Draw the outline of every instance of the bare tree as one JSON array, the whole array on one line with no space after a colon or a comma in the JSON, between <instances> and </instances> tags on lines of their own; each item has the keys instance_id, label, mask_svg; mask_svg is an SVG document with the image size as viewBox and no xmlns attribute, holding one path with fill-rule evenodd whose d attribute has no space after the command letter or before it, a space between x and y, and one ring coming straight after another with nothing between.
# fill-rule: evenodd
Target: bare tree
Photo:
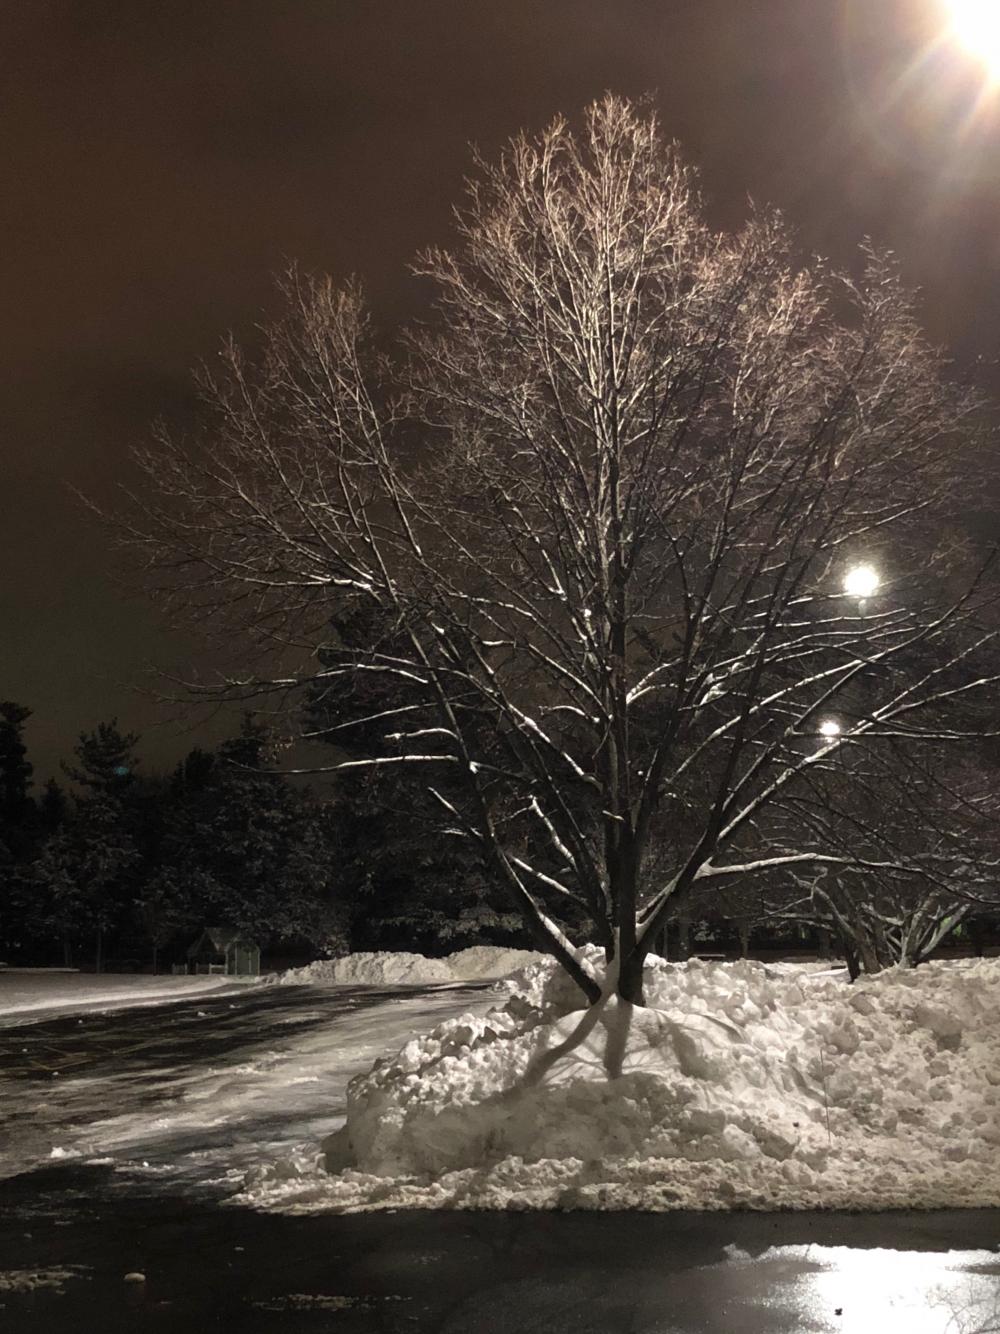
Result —
<instances>
[{"instance_id":1,"label":"bare tree","mask_svg":"<svg viewBox=\"0 0 1000 1334\"><path fill-rule=\"evenodd\" d=\"M246 695L373 680L375 705L337 725L365 736L365 747L331 768L407 765L438 799L448 832L477 846L534 934L594 1001L610 992L641 1003L643 962L664 922L695 890L772 868L896 862L824 841L822 820L786 821L812 774L849 746L961 743L947 706L995 679L985 665L994 636L976 625L984 587L948 535L952 502L980 405L949 382L941 356L925 342L892 261L869 248L857 282L798 259L782 220L757 212L736 236L709 227L692 174L649 117L611 96L591 107L578 137L560 120L536 140L521 136L470 185L455 250L429 252L417 266L436 288L435 314L395 367L374 354L358 289L289 276L287 317L265 331L262 356L252 366L230 345L220 375L204 378L205 428L192 443L161 435L143 458L149 481L130 531L159 589L281 661L236 674L222 687ZM588 918L611 963L602 985L577 958L564 924ZM881 571L864 604L843 589L844 574L860 561Z\"/></svg>"},{"instance_id":2,"label":"bare tree","mask_svg":"<svg viewBox=\"0 0 1000 1334\"><path fill-rule=\"evenodd\" d=\"M762 895L769 919L806 922L823 927L843 945L853 976L862 968L870 974L890 965L921 963L976 911L997 906L999 801L970 735L961 752L949 754L909 736L903 753L895 742L870 738L823 773L810 774L811 796L792 817L783 837L801 843L803 829L820 820L819 836L828 850L840 849L844 859L810 867L794 866L768 883Z\"/></svg>"}]
</instances>

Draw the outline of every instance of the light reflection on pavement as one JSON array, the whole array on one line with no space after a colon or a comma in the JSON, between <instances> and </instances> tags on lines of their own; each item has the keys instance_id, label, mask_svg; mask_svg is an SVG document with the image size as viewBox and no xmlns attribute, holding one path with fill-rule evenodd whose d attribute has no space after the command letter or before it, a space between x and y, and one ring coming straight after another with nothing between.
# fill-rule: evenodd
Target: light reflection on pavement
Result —
<instances>
[{"instance_id":1,"label":"light reflection on pavement","mask_svg":"<svg viewBox=\"0 0 1000 1334\"><path fill-rule=\"evenodd\" d=\"M846 1246L806 1245L774 1248L755 1258L733 1250L729 1268L739 1286L741 1279L753 1287L773 1287L775 1304L797 1312L803 1330L836 1330L843 1334L872 1334L898 1330L910 1334L980 1334L1000 1330L1000 1254L988 1251L911 1252L885 1248L862 1249Z\"/></svg>"}]
</instances>

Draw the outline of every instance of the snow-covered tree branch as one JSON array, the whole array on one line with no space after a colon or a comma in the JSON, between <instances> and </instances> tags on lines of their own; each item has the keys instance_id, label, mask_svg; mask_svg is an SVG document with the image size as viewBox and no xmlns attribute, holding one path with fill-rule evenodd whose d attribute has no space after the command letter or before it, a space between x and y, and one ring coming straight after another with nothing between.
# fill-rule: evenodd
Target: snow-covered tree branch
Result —
<instances>
[{"instance_id":1,"label":"snow-covered tree branch","mask_svg":"<svg viewBox=\"0 0 1000 1334\"><path fill-rule=\"evenodd\" d=\"M162 434L143 457L150 485L137 497L129 536L159 590L265 656L223 688L309 692L341 712L332 721L351 756L340 767L394 764L436 791L448 827L473 840L533 933L595 1000L600 988L575 957L568 924L586 919L616 964L620 995L641 1002L643 961L668 916L704 881L794 863L914 861L927 853L917 835L890 855L879 847L876 818L854 852L816 797L846 755L906 767L908 749L959 747L978 729L975 699L996 682L988 562L953 540L954 505L977 438L978 400L950 384L943 358L924 340L892 260L868 247L857 281L801 259L781 218L759 211L733 236L709 226L693 174L649 117L610 97L590 107L580 135L559 120L538 139L520 137L470 185L455 249L428 252L416 267L436 292L435 312L392 365L374 350L358 288L288 276L286 318L268 330L256 365L228 346L219 374L204 379L204 430L190 443ZM845 575L860 563L879 572L865 598L844 590Z\"/></svg>"}]
</instances>

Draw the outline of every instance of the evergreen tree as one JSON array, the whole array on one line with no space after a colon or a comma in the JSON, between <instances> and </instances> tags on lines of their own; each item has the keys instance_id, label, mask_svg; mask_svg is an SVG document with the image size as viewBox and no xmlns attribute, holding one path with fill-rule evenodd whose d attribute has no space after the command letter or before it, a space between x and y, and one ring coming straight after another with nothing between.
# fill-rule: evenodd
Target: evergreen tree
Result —
<instances>
[{"instance_id":1,"label":"evergreen tree","mask_svg":"<svg viewBox=\"0 0 1000 1334\"><path fill-rule=\"evenodd\" d=\"M36 836L35 823L35 806L31 796L33 766L28 760L23 735L24 724L31 715L31 710L11 701L0 702L0 841L11 863L21 862L30 852Z\"/></svg>"},{"instance_id":2,"label":"evergreen tree","mask_svg":"<svg viewBox=\"0 0 1000 1334\"><path fill-rule=\"evenodd\" d=\"M159 952L185 931L191 933L198 918L197 905L193 899L194 886L179 867L168 865L150 866L135 902L135 924L151 946L153 972L158 971Z\"/></svg>"},{"instance_id":3,"label":"evergreen tree","mask_svg":"<svg viewBox=\"0 0 1000 1334\"><path fill-rule=\"evenodd\" d=\"M29 935L40 948L49 937L59 942L63 965L70 966L73 961L75 945L82 936L86 920L83 891L74 858L75 849L65 825L45 843L39 856L26 873L23 883L26 908L24 915Z\"/></svg>"},{"instance_id":4,"label":"evergreen tree","mask_svg":"<svg viewBox=\"0 0 1000 1334\"><path fill-rule=\"evenodd\" d=\"M116 717L106 723L100 723L94 731L82 733L74 750L78 763L74 765L63 765L64 771L76 783L90 793L108 796L119 796L133 783L137 761L135 751L140 738L134 734L120 732Z\"/></svg>"},{"instance_id":5,"label":"evergreen tree","mask_svg":"<svg viewBox=\"0 0 1000 1334\"><path fill-rule=\"evenodd\" d=\"M38 807L40 831L47 837L54 833L65 823L69 813L69 802L65 791L54 778L49 778L46 782Z\"/></svg>"},{"instance_id":6,"label":"evergreen tree","mask_svg":"<svg viewBox=\"0 0 1000 1334\"><path fill-rule=\"evenodd\" d=\"M23 739L23 726L33 711L12 701L0 702L0 819L5 829L9 829L25 816L27 809L31 806L30 789L32 782L33 767L27 759L27 751Z\"/></svg>"},{"instance_id":7,"label":"evergreen tree","mask_svg":"<svg viewBox=\"0 0 1000 1334\"><path fill-rule=\"evenodd\" d=\"M23 947L26 930L26 912L29 902L24 882L24 869L36 851L38 835L36 807L30 794L33 767L28 760L23 735L24 724L31 715L31 709L11 701L2 701L0 705L0 948L5 956Z\"/></svg>"},{"instance_id":8,"label":"evergreen tree","mask_svg":"<svg viewBox=\"0 0 1000 1334\"><path fill-rule=\"evenodd\" d=\"M164 838L162 866L153 886L160 911L187 923L230 924L262 940L304 939L321 944L340 932L341 912L336 905L335 888L338 877L334 825L323 804L272 769L273 747L266 729L247 715L238 736L223 743L214 757L195 750L178 768L171 781L172 802Z\"/></svg>"},{"instance_id":9,"label":"evergreen tree","mask_svg":"<svg viewBox=\"0 0 1000 1334\"><path fill-rule=\"evenodd\" d=\"M49 840L29 873L29 882L37 897L37 911L41 922L62 942L64 960L69 963L73 948L85 938L93 941L95 971L102 971L105 935L122 921L135 886L135 876L140 859L134 843L123 823L121 806L105 796L79 801L72 818Z\"/></svg>"},{"instance_id":10,"label":"evergreen tree","mask_svg":"<svg viewBox=\"0 0 1000 1334\"><path fill-rule=\"evenodd\" d=\"M71 813L48 842L31 871L31 887L38 896L36 911L63 943L64 958L85 935L94 942L95 970L102 970L106 933L122 926L134 904L142 860L137 840L135 752L139 737L121 732L114 719L82 734L74 750L78 763L63 766L68 776L84 790L74 799ZM50 815L54 818L61 800L52 789L47 795Z\"/></svg>"},{"instance_id":11,"label":"evergreen tree","mask_svg":"<svg viewBox=\"0 0 1000 1334\"><path fill-rule=\"evenodd\" d=\"M344 852L343 872L352 909L351 942L355 949L403 949L438 955L475 944L531 945L518 916L510 912L499 887L473 848L442 831L439 811L410 776L397 771L370 775L344 792L339 808Z\"/></svg>"},{"instance_id":12,"label":"evergreen tree","mask_svg":"<svg viewBox=\"0 0 1000 1334\"><path fill-rule=\"evenodd\" d=\"M409 766L389 766L370 771L341 789L337 803L343 848L343 875L352 909L351 944L360 949L414 949L435 954L477 943L527 945L531 942L517 915L511 912L500 886L469 841L449 835L440 800L430 797ZM310 735L334 747L339 758L363 757L388 730L399 728L404 714L407 732L433 726L433 711L405 684L371 671L331 676L311 691L307 711ZM351 601L331 620L331 636L341 648L372 644L381 655L405 653L405 644L391 617L379 617L368 604ZM440 775L435 788L442 798L458 800L453 777L446 772Z\"/></svg>"}]
</instances>

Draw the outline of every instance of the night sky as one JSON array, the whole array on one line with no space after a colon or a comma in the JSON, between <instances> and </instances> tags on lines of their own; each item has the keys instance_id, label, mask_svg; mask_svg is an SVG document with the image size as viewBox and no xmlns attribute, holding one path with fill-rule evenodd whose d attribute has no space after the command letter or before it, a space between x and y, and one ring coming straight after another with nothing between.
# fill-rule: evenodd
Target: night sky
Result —
<instances>
[{"instance_id":1,"label":"night sky","mask_svg":"<svg viewBox=\"0 0 1000 1334\"><path fill-rule=\"evenodd\" d=\"M605 90L652 99L666 129L700 168L716 222L738 223L749 196L787 211L805 246L846 265L864 233L898 250L908 279L923 288L926 327L995 391L1000 298L1000 118L975 59L935 40L943 24L941 0L361 0L69 0L0 2L0 132L3 310L0 410L0 693L35 709L28 740L39 777L55 771L81 730L111 716L144 734L142 753L149 769L169 764L194 743L227 734L233 719L168 720L150 697L136 691L150 662L170 669L203 657L193 637L164 627L155 608L119 587L107 539L67 488L76 486L106 504L129 475L128 453L158 414L182 423L191 408L190 366L212 356L227 329L246 337L274 305L271 275L293 256L307 269L362 275L381 326L418 315L425 293L406 265L420 246L449 240L450 217L475 144L489 157L520 127L539 129L559 111L572 115Z\"/></svg>"}]
</instances>

